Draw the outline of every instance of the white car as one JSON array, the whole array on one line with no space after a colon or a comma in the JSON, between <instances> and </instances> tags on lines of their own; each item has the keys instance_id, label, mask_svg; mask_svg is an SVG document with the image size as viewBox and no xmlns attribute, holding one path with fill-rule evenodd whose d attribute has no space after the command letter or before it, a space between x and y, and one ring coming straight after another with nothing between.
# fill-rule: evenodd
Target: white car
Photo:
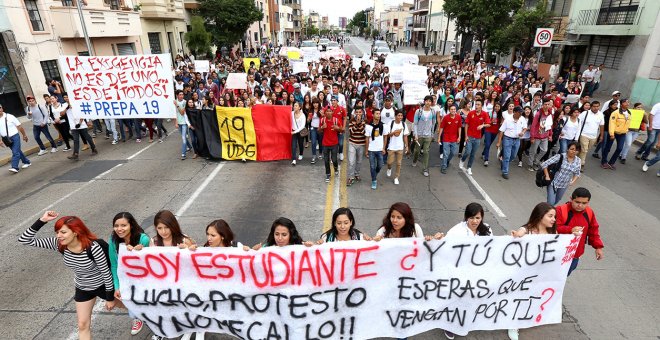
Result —
<instances>
[{"instance_id":1,"label":"white car","mask_svg":"<svg viewBox=\"0 0 660 340\"><path fill-rule=\"evenodd\" d=\"M313 40L306 40L301 43L300 48L302 51L311 50L317 50L317 43Z\"/></svg>"},{"instance_id":2,"label":"white car","mask_svg":"<svg viewBox=\"0 0 660 340\"><path fill-rule=\"evenodd\" d=\"M339 43L332 41L327 44L326 49L327 51L336 50L340 49Z\"/></svg>"},{"instance_id":3,"label":"white car","mask_svg":"<svg viewBox=\"0 0 660 340\"><path fill-rule=\"evenodd\" d=\"M389 46L387 42L380 40L376 41L375 41L372 46L372 52L375 52L377 48L382 47L388 47L389 49Z\"/></svg>"},{"instance_id":4,"label":"white car","mask_svg":"<svg viewBox=\"0 0 660 340\"><path fill-rule=\"evenodd\" d=\"M391 49L390 51L389 47L383 46L379 46L381 47L376 47L376 48L373 53L373 58L376 59L380 56L383 55L386 57L391 53Z\"/></svg>"},{"instance_id":5,"label":"white car","mask_svg":"<svg viewBox=\"0 0 660 340\"><path fill-rule=\"evenodd\" d=\"M318 45L318 49L321 51L325 51L327 48L328 43L330 43L330 40L326 38L321 38L319 41Z\"/></svg>"}]
</instances>

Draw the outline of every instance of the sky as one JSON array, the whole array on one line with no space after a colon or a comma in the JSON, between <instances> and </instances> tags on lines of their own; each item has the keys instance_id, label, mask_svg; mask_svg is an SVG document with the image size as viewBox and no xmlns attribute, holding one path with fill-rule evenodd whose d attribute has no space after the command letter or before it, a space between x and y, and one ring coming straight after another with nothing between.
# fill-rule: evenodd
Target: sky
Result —
<instances>
[{"instance_id":1,"label":"sky","mask_svg":"<svg viewBox=\"0 0 660 340\"><path fill-rule=\"evenodd\" d=\"M329 16L329 23L332 25L338 25L338 17L346 17L348 21L353 17L356 12L374 6L374 0L301 0L301 4L305 15L311 10L317 11L320 16ZM398 5L404 2L403 0L382 0L385 7L394 6ZM409 3L413 2L410 0Z\"/></svg>"}]
</instances>

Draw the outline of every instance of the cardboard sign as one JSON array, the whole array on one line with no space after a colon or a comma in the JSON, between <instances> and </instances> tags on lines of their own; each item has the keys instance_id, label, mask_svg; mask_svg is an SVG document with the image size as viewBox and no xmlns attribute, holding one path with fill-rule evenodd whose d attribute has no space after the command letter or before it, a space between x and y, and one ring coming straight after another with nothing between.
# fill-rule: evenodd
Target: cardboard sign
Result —
<instances>
[{"instance_id":1,"label":"cardboard sign","mask_svg":"<svg viewBox=\"0 0 660 340\"><path fill-rule=\"evenodd\" d=\"M222 146L222 158L226 160L250 160L255 161L257 158L256 138L254 125L250 108L244 108L222 107L217 106L217 112L219 129Z\"/></svg>"},{"instance_id":2,"label":"cardboard sign","mask_svg":"<svg viewBox=\"0 0 660 340\"><path fill-rule=\"evenodd\" d=\"M561 322L563 291L567 273L580 240L572 235L528 235L522 238L502 237L457 237L425 242L423 238L384 239L379 242L367 241L333 242L311 247L297 246L269 247L256 251L230 247L183 250L173 247L148 247L140 251L128 252L124 245L120 245L118 273L124 305L156 334L170 338L197 331L230 334L242 339L369 339L377 337L402 338L439 328L464 336L471 330L520 329Z\"/></svg>"},{"instance_id":3,"label":"cardboard sign","mask_svg":"<svg viewBox=\"0 0 660 340\"><path fill-rule=\"evenodd\" d=\"M404 91L404 96L403 100L405 105L414 105L423 104L425 96L429 95L428 86L414 83L409 84L404 82L402 87Z\"/></svg>"},{"instance_id":4,"label":"cardboard sign","mask_svg":"<svg viewBox=\"0 0 660 340\"><path fill-rule=\"evenodd\" d=\"M227 79L226 84L226 88L229 89L247 89L247 73L229 73Z\"/></svg>"},{"instance_id":5,"label":"cardboard sign","mask_svg":"<svg viewBox=\"0 0 660 340\"><path fill-rule=\"evenodd\" d=\"M644 110L634 109L630 109L631 117L630 128L633 129L640 129L645 113L645 111Z\"/></svg>"},{"instance_id":6,"label":"cardboard sign","mask_svg":"<svg viewBox=\"0 0 660 340\"><path fill-rule=\"evenodd\" d=\"M248 72L251 63L255 63L254 64L255 69L259 69L260 65L260 61L261 62L259 58L243 58L243 61L245 72Z\"/></svg>"},{"instance_id":7,"label":"cardboard sign","mask_svg":"<svg viewBox=\"0 0 660 340\"><path fill-rule=\"evenodd\" d=\"M174 84L172 78L172 66L169 54L157 54L153 55L107 56L86 57L82 56L60 56L58 60L59 68L62 73L62 82L68 94L74 117L90 119L176 118L175 108L172 102L174 98Z\"/></svg>"},{"instance_id":8,"label":"cardboard sign","mask_svg":"<svg viewBox=\"0 0 660 340\"><path fill-rule=\"evenodd\" d=\"M194 62L194 66L195 72L208 73L210 72L210 64L208 60L195 60Z\"/></svg>"},{"instance_id":9,"label":"cardboard sign","mask_svg":"<svg viewBox=\"0 0 660 340\"><path fill-rule=\"evenodd\" d=\"M302 60L290 60L289 63L291 66L294 74L305 73L309 72L308 68L308 64Z\"/></svg>"}]
</instances>

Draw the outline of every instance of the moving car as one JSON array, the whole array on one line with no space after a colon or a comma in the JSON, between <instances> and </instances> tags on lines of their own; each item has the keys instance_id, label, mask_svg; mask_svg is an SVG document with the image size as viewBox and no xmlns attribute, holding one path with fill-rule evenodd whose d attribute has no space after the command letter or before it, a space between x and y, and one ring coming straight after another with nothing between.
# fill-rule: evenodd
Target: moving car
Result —
<instances>
[{"instance_id":1,"label":"moving car","mask_svg":"<svg viewBox=\"0 0 660 340\"><path fill-rule=\"evenodd\" d=\"M373 58L376 59L382 55L386 57L391 53L391 50L386 46L379 46L381 47L376 47L376 48L373 53Z\"/></svg>"},{"instance_id":2,"label":"moving car","mask_svg":"<svg viewBox=\"0 0 660 340\"><path fill-rule=\"evenodd\" d=\"M317 51L317 43L313 40L306 40L301 43L300 48L303 52L312 51Z\"/></svg>"},{"instance_id":3,"label":"moving car","mask_svg":"<svg viewBox=\"0 0 660 340\"><path fill-rule=\"evenodd\" d=\"M330 41L329 39L325 38L321 38L319 41L318 48L320 51L324 51L327 49L327 45Z\"/></svg>"},{"instance_id":4,"label":"moving car","mask_svg":"<svg viewBox=\"0 0 660 340\"><path fill-rule=\"evenodd\" d=\"M340 48L339 44L336 42L332 41L328 43L326 47L327 51L335 50Z\"/></svg>"},{"instance_id":5,"label":"moving car","mask_svg":"<svg viewBox=\"0 0 660 340\"><path fill-rule=\"evenodd\" d=\"M376 52L374 51L379 47L388 47L389 49L389 46L387 42L380 40L376 41L372 44L372 52Z\"/></svg>"}]
</instances>

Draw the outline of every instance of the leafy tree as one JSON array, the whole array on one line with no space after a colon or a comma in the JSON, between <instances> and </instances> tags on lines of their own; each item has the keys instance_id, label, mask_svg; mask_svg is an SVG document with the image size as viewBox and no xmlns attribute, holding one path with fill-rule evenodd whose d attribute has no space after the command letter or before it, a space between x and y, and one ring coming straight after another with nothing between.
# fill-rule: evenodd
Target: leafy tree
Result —
<instances>
[{"instance_id":1,"label":"leafy tree","mask_svg":"<svg viewBox=\"0 0 660 340\"><path fill-rule=\"evenodd\" d=\"M352 30L354 27L359 29L359 34L363 34L365 30L367 27L367 17L366 12L363 10L358 12L354 15L352 19L350 19L347 25L347 29Z\"/></svg>"},{"instance_id":2,"label":"leafy tree","mask_svg":"<svg viewBox=\"0 0 660 340\"><path fill-rule=\"evenodd\" d=\"M186 33L184 38L188 47L194 56L198 56L205 55L211 51L211 34L207 32L207 31L204 25L204 19L199 16L193 16L191 22L191 31Z\"/></svg>"},{"instance_id":3,"label":"leafy tree","mask_svg":"<svg viewBox=\"0 0 660 340\"><path fill-rule=\"evenodd\" d=\"M264 16L260 9L258 9L253 0L199 0L200 6L198 13L204 18L206 28L211 34L212 42L217 46L230 46L239 42L251 24L254 22L262 20Z\"/></svg>"},{"instance_id":4,"label":"leafy tree","mask_svg":"<svg viewBox=\"0 0 660 340\"><path fill-rule=\"evenodd\" d=\"M484 43L497 31L507 26L510 20L510 16L522 7L523 0L446 0L443 5L443 9L450 19L455 19L459 33L466 35L474 35L475 39L479 41L480 50L484 52Z\"/></svg>"},{"instance_id":5,"label":"leafy tree","mask_svg":"<svg viewBox=\"0 0 660 340\"><path fill-rule=\"evenodd\" d=\"M529 56L532 49L537 28L542 27L548 27L552 25L552 21L553 13L548 11L545 1L540 1L535 8L527 9L522 9L514 14L509 25L495 32L487 42L488 50L498 53L508 53L512 47L521 49L524 55Z\"/></svg>"}]
</instances>

